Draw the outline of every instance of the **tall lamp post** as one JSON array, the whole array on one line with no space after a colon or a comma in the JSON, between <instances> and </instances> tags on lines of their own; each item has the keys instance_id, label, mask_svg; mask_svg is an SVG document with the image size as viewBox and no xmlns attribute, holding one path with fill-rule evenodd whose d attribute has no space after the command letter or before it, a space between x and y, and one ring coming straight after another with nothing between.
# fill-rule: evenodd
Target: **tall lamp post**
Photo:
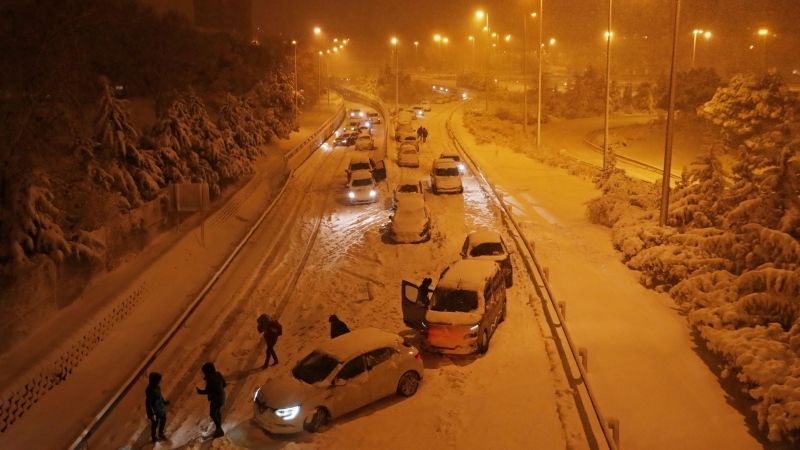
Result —
<instances>
[{"instance_id":1,"label":"tall lamp post","mask_svg":"<svg viewBox=\"0 0 800 450\"><path fill-rule=\"evenodd\" d=\"M698 33L702 35L705 31L696 29L694 30L693 31L693 41L692 62L692 66L693 70L695 68L696 52L696 45Z\"/></svg>"},{"instance_id":2,"label":"tall lamp post","mask_svg":"<svg viewBox=\"0 0 800 450\"><path fill-rule=\"evenodd\" d=\"M321 63L323 52L319 50L319 54L318 75L318 101L320 96L321 98Z\"/></svg>"},{"instance_id":3,"label":"tall lamp post","mask_svg":"<svg viewBox=\"0 0 800 450\"><path fill-rule=\"evenodd\" d=\"M330 54L330 50L327 50L326 63L326 88L327 102L327 106L330 107L330 90L329 85L330 79L329 66Z\"/></svg>"},{"instance_id":4,"label":"tall lamp post","mask_svg":"<svg viewBox=\"0 0 800 450\"><path fill-rule=\"evenodd\" d=\"M659 223L662 228L666 223L668 211L670 187L671 167L674 127L674 114L675 104L676 82L677 51L678 47L679 26L680 10L681 0L676 0L672 57L670 74L669 103L667 119L666 140L663 172L662 177L662 193Z\"/></svg>"},{"instance_id":5,"label":"tall lamp post","mask_svg":"<svg viewBox=\"0 0 800 450\"><path fill-rule=\"evenodd\" d=\"M449 41L447 37L443 37L442 40L442 41L445 45L445 51L447 51L447 45ZM444 66L444 64L442 61L442 65Z\"/></svg>"},{"instance_id":6,"label":"tall lamp post","mask_svg":"<svg viewBox=\"0 0 800 450\"><path fill-rule=\"evenodd\" d=\"M472 67L474 71L475 65L475 40L473 36L469 36L469 40L471 41L472 45Z\"/></svg>"},{"instance_id":7,"label":"tall lamp post","mask_svg":"<svg viewBox=\"0 0 800 450\"><path fill-rule=\"evenodd\" d=\"M419 65L418 64L418 46L419 42L417 41L414 42L415 48L415 64Z\"/></svg>"},{"instance_id":8,"label":"tall lamp post","mask_svg":"<svg viewBox=\"0 0 800 450\"><path fill-rule=\"evenodd\" d=\"M609 157L609 130L610 108L610 96L611 82L610 78L611 70L611 42L613 33L611 28L612 22L612 0L609 0L608 19L608 28L606 33L607 43L606 93L605 117L604 124L604 149L603 168L608 169L607 164Z\"/></svg>"},{"instance_id":9,"label":"tall lamp post","mask_svg":"<svg viewBox=\"0 0 800 450\"><path fill-rule=\"evenodd\" d=\"M710 57L709 46L709 41L711 36L711 32L707 31L706 31L704 35L706 43L705 48L705 54L707 59L707 63L710 68L712 66L712 62Z\"/></svg>"},{"instance_id":10,"label":"tall lamp post","mask_svg":"<svg viewBox=\"0 0 800 450\"><path fill-rule=\"evenodd\" d=\"M507 43L506 47L507 49L507 78L506 80L507 84L506 89L509 90L510 80L511 57L511 44L510 46L511 35L507 35L505 36L505 40Z\"/></svg>"},{"instance_id":11,"label":"tall lamp post","mask_svg":"<svg viewBox=\"0 0 800 450\"><path fill-rule=\"evenodd\" d=\"M476 13L477 19L486 18L484 30L485 30L487 34L487 48L486 53L485 76L485 106L487 112L489 109L489 77L488 73L489 63L489 59L491 48L491 44L489 22L489 17L488 12L479 11Z\"/></svg>"},{"instance_id":12,"label":"tall lamp post","mask_svg":"<svg viewBox=\"0 0 800 450\"><path fill-rule=\"evenodd\" d=\"M441 49L441 41L442 39L440 35L435 35L434 38L434 42L435 40L438 44L439 50L439 63L441 67L441 60L442 56Z\"/></svg>"},{"instance_id":13,"label":"tall lamp post","mask_svg":"<svg viewBox=\"0 0 800 450\"><path fill-rule=\"evenodd\" d=\"M527 140L528 132L528 116L527 87L527 82L528 76L527 71L528 67L527 62L527 16L524 16L523 59L523 82L524 124L524 133ZM540 23L539 48L539 75L538 99L539 116L541 111L541 41L542 37L541 28L541 17L539 17ZM540 143L539 135L540 133L540 120L537 115L537 148ZM538 17L536 12L529 15L534 18ZM540 12L541 14L542 1L544 0L540 0Z\"/></svg>"},{"instance_id":14,"label":"tall lamp post","mask_svg":"<svg viewBox=\"0 0 800 450\"><path fill-rule=\"evenodd\" d=\"M395 115L399 114L399 62L398 43L398 39L393 37L391 41L395 48L396 70L396 104Z\"/></svg>"},{"instance_id":15,"label":"tall lamp post","mask_svg":"<svg viewBox=\"0 0 800 450\"><path fill-rule=\"evenodd\" d=\"M296 122L298 119L298 105L297 72L297 41L293 39L292 44L294 48L294 92L295 120Z\"/></svg>"},{"instance_id":16,"label":"tall lamp post","mask_svg":"<svg viewBox=\"0 0 800 450\"><path fill-rule=\"evenodd\" d=\"M758 31L758 35L763 36L763 60L764 70L768 69L767 48L767 39L769 31L766 29L761 29Z\"/></svg>"}]
</instances>

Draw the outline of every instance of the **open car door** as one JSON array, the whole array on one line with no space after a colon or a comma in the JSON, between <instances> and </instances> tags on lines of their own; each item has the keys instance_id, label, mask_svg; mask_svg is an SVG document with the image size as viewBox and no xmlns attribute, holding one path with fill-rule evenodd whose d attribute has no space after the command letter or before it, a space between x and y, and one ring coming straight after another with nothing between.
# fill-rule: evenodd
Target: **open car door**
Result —
<instances>
[{"instance_id":1,"label":"open car door","mask_svg":"<svg viewBox=\"0 0 800 450\"><path fill-rule=\"evenodd\" d=\"M401 290L403 321L409 327L418 330L423 327L422 326L428 306L417 302L418 293L419 289L417 285L404 280L402 282L402 292Z\"/></svg>"},{"instance_id":2,"label":"open car door","mask_svg":"<svg viewBox=\"0 0 800 450\"><path fill-rule=\"evenodd\" d=\"M385 180L387 176L384 160L374 161L373 178L378 182Z\"/></svg>"}]
</instances>

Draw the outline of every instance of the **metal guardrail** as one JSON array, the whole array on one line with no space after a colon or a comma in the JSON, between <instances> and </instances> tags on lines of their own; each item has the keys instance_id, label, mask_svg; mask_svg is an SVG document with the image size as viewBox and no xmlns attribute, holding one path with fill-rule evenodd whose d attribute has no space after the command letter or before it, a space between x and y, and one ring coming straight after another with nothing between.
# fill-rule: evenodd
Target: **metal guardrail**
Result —
<instances>
[{"instance_id":1,"label":"metal guardrail","mask_svg":"<svg viewBox=\"0 0 800 450\"><path fill-rule=\"evenodd\" d=\"M559 320L560 327L563 332L576 365L579 371L588 396L597 419L604 432L604 438L610 450L618 450L619 424L614 418L607 422L601 412L596 396L593 392L583 363L586 353L577 348L569 332L564 318L552 292L547 276L536 258L534 249L525 236L522 229L516 221L492 183L488 179L469 153L455 136L448 120L446 124L449 136L460 152L473 167L497 200L500 207L521 238L541 280L546 291L548 299ZM536 279L533 279L537 292L542 295ZM528 268L532 271L526 258L523 258ZM613 423L613 430L608 429Z\"/></svg>"},{"instance_id":2,"label":"metal guardrail","mask_svg":"<svg viewBox=\"0 0 800 450\"><path fill-rule=\"evenodd\" d=\"M651 165L616 153L615 158L628 164L650 171L654 172L660 175L663 175L663 170ZM593 150L601 154L602 155L604 151L602 147L596 145L590 142L586 139L583 139L584 143L590 147ZM679 176L674 174L670 174L671 179L679 181L683 179Z\"/></svg>"},{"instance_id":3,"label":"metal guardrail","mask_svg":"<svg viewBox=\"0 0 800 450\"><path fill-rule=\"evenodd\" d=\"M284 160L289 167L293 170L301 165L310 157L314 150L324 143L339 126L344 119L345 113L345 106L343 102L333 117L327 121L301 143L297 145L291 150L284 155ZM310 150L301 161L291 161L302 152Z\"/></svg>"},{"instance_id":4,"label":"metal guardrail","mask_svg":"<svg viewBox=\"0 0 800 450\"><path fill-rule=\"evenodd\" d=\"M261 215L241 241L233 250L219 269L211 278L200 292L173 325L161 340L151 351L121 387L103 407L88 425L82 431L73 443L69 445L70 450L79 450L88 447L89 439L128 392L165 347L174 337L185 322L211 290L246 244L264 220L284 194L291 178L291 172L278 194L268 207ZM304 148L336 121L337 117L341 120L339 116L343 116L344 106L343 104L334 117L328 120L304 142L292 149L293 155L285 157L285 161L289 161L292 156L296 156L300 149Z\"/></svg>"}]
</instances>

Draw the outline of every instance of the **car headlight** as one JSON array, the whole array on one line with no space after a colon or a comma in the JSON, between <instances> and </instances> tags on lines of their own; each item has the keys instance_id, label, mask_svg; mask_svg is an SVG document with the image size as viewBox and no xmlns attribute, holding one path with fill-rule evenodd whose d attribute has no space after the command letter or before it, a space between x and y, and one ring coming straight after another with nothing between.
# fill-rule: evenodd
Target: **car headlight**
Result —
<instances>
[{"instance_id":1,"label":"car headlight","mask_svg":"<svg viewBox=\"0 0 800 450\"><path fill-rule=\"evenodd\" d=\"M275 414L279 417L283 418L283 420L292 420L298 415L300 408L299 404L298 406L282 409L275 410Z\"/></svg>"},{"instance_id":2,"label":"car headlight","mask_svg":"<svg viewBox=\"0 0 800 450\"><path fill-rule=\"evenodd\" d=\"M254 397L254 401L256 401L258 396L259 390L260 392L260 386L256 391Z\"/></svg>"},{"instance_id":3,"label":"car headlight","mask_svg":"<svg viewBox=\"0 0 800 450\"><path fill-rule=\"evenodd\" d=\"M355 198L355 193L353 192L349 192L348 195L350 199Z\"/></svg>"},{"instance_id":4,"label":"car headlight","mask_svg":"<svg viewBox=\"0 0 800 450\"><path fill-rule=\"evenodd\" d=\"M374 197L376 196L376 192L375 190L371 190L369 195L371 196L369 197Z\"/></svg>"},{"instance_id":5,"label":"car headlight","mask_svg":"<svg viewBox=\"0 0 800 450\"><path fill-rule=\"evenodd\" d=\"M458 164L459 171L460 170L464 170L464 165L462 164Z\"/></svg>"}]
</instances>

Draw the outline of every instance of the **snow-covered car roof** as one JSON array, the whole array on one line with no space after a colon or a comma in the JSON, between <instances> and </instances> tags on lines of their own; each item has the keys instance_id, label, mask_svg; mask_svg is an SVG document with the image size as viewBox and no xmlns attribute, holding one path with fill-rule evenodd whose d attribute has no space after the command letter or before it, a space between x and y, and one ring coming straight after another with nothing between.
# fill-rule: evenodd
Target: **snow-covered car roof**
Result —
<instances>
[{"instance_id":1,"label":"snow-covered car roof","mask_svg":"<svg viewBox=\"0 0 800 450\"><path fill-rule=\"evenodd\" d=\"M357 170L352 172L351 176L351 180L370 179L372 179L372 174L370 171L364 170Z\"/></svg>"},{"instance_id":2,"label":"snow-covered car roof","mask_svg":"<svg viewBox=\"0 0 800 450\"><path fill-rule=\"evenodd\" d=\"M441 154L440 158L459 157L460 159L460 155L457 150L449 149L445 149Z\"/></svg>"},{"instance_id":3,"label":"snow-covered car roof","mask_svg":"<svg viewBox=\"0 0 800 450\"><path fill-rule=\"evenodd\" d=\"M458 261L451 266L437 284L437 289L440 288L468 290L482 293L487 280L491 278L498 269L497 263L493 261L483 260L468 259Z\"/></svg>"},{"instance_id":4,"label":"snow-covered car roof","mask_svg":"<svg viewBox=\"0 0 800 450\"><path fill-rule=\"evenodd\" d=\"M395 215L402 214L410 214L419 211L423 210L425 206L424 198L420 196L412 196L407 199L403 200L403 202L398 204L397 209Z\"/></svg>"},{"instance_id":5,"label":"snow-covered car roof","mask_svg":"<svg viewBox=\"0 0 800 450\"><path fill-rule=\"evenodd\" d=\"M350 165L360 163L365 163L369 164L370 160L368 156L359 154L357 154L350 157Z\"/></svg>"},{"instance_id":6,"label":"snow-covered car roof","mask_svg":"<svg viewBox=\"0 0 800 450\"><path fill-rule=\"evenodd\" d=\"M424 101L422 101L421 104L429 104L430 102L426 100Z\"/></svg>"},{"instance_id":7,"label":"snow-covered car roof","mask_svg":"<svg viewBox=\"0 0 800 450\"><path fill-rule=\"evenodd\" d=\"M499 233L491 231L485 230L481 230L473 232L468 235L469 243L471 247L475 247L481 244L486 243L501 243L501 237Z\"/></svg>"},{"instance_id":8,"label":"snow-covered car roof","mask_svg":"<svg viewBox=\"0 0 800 450\"><path fill-rule=\"evenodd\" d=\"M318 352L326 354L343 363L348 361L356 356L376 349L395 346L404 340L399 335L375 328L364 328L354 330L337 338L328 340L315 350Z\"/></svg>"},{"instance_id":9,"label":"snow-covered car roof","mask_svg":"<svg viewBox=\"0 0 800 450\"><path fill-rule=\"evenodd\" d=\"M456 162L451 159L444 158L440 158L435 160L433 164L434 168L456 168L458 167Z\"/></svg>"},{"instance_id":10,"label":"snow-covered car roof","mask_svg":"<svg viewBox=\"0 0 800 450\"><path fill-rule=\"evenodd\" d=\"M408 151L412 151L415 153L417 152L416 148L413 145L409 144L401 144L399 151L401 152Z\"/></svg>"},{"instance_id":11,"label":"snow-covered car roof","mask_svg":"<svg viewBox=\"0 0 800 450\"><path fill-rule=\"evenodd\" d=\"M373 138L367 133L363 133L358 136L359 141L360 140L367 140L367 139L371 140Z\"/></svg>"}]
</instances>

